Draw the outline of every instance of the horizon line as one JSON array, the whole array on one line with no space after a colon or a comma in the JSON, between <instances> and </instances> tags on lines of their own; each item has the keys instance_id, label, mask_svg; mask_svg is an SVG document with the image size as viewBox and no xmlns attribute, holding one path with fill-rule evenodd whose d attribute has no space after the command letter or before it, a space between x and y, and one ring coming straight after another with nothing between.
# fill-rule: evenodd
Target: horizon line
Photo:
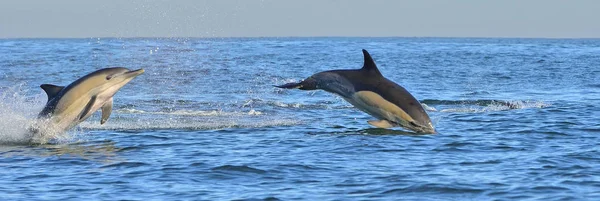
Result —
<instances>
[{"instance_id":1,"label":"horizon line","mask_svg":"<svg viewBox=\"0 0 600 201\"><path fill-rule=\"evenodd\" d=\"M453 39L536 39L559 40L576 40L587 39L589 40L600 39L600 37L530 37L508 36L126 36L122 37L116 36L93 36L89 37L0 37L0 40L21 39L242 39L246 38L250 39L267 38L421 38L425 39L430 38Z\"/></svg>"}]
</instances>

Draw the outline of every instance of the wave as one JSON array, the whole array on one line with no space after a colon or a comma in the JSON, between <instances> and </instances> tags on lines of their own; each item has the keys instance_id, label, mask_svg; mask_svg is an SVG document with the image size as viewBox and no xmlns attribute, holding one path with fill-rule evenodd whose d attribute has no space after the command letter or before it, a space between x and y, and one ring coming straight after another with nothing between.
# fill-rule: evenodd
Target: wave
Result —
<instances>
[{"instance_id":1,"label":"wave","mask_svg":"<svg viewBox=\"0 0 600 201\"><path fill-rule=\"evenodd\" d=\"M249 166L243 165L238 166L234 165L224 165L216 167L215 167L210 170L216 171L229 172L235 172L250 173L263 174L268 172L266 171L261 169L255 168Z\"/></svg>"},{"instance_id":2,"label":"wave","mask_svg":"<svg viewBox=\"0 0 600 201\"><path fill-rule=\"evenodd\" d=\"M466 100L449 100L423 99L420 103L426 111L433 112L467 112L471 113L497 111L518 109L539 108L543 108L551 106L551 104L542 101L528 100L511 100L513 101L505 100L484 99ZM253 107L260 107L267 106L279 108L310 109L342 109L353 108L353 106L349 104L337 104L337 102L332 101L322 102L311 104L307 104L296 102L287 103L276 101L267 101L256 99L251 99L253 100L246 101L242 107L245 107L249 105Z\"/></svg>"},{"instance_id":3,"label":"wave","mask_svg":"<svg viewBox=\"0 0 600 201\"><path fill-rule=\"evenodd\" d=\"M306 106L299 103L284 103L276 101L275 101L268 104L276 107L287 108L301 108Z\"/></svg>"},{"instance_id":4,"label":"wave","mask_svg":"<svg viewBox=\"0 0 600 201\"><path fill-rule=\"evenodd\" d=\"M600 88L600 84L589 84L585 86L595 88Z\"/></svg>"},{"instance_id":5,"label":"wave","mask_svg":"<svg viewBox=\"0 0 600 201\"><path fill-rule=\"evenodd\" d=\"M421 103L424 103L430 105L476 105L480 106L497 105L507 105L518 104L518 102L523 102L521 101L511 101L499 100L487 99L465 100L442 100L430 99L426 99L421 101Z\"/></svg>"},{"instance_id":6,"label":"wave","mask_svg":"<svg viewBox=\"0 0 600 201\"><path fill-rule=\"evenodd\" d=\"M436 112L473 113L485 112L498 111L518 109L539 108L543 108L551 106L551 105L542 101L536 101L528 100L524 101L518 100L514 101L498 100L483 99L471 100L442 100L426 99L421 102L425 110L430 111ZM443 108L438 110L436 107ZM433 105L437 107L431 106Z\"/></svg>"},{"instance_id":7,"label":"wave","mask_svg":"<svg viewBox=\"0 0 600 201\"><path fill-rule=\"evenodd\" d=\"M145 114L164 115L187 116L237 116L252 115L256 116L261 115L265 113L251 109L247 112L227 112L220 110L212 110L208 111L200 110L185 110L163 111L147 111L135 109L127 108L125 109L119 109L114 112L128 114Z\"/></svg>"},{"instance_id":8,"label":"wave","mask_svg":"<svg viewBox=\"0 0 600 201\"><path fill-rule=\"evenodd\" d=\"M168 105L165 107L183 107L187 108L208 107L237 108L262 108L266 107L279 108L304 108L313 109L322 108L327 109L332 104L338 102L344 102L342 101L320 101L316 103L307 103L306 101L300 102L286 102L274 100L266 100L258 98L249 98L251 99L242 100L229 103L203 101L181 100L172 100L156 99L140 101L145 105ZM115 110L116 112L127 113L140 113L153 114L178 115L201 116L218 116L229 115L231 113L220 110L206 110L202 111L181 109L179 110L167 108L162 111L140 111L137 109L133 109L140 104L131 104L125 103L120 106L120 109ZM254 115L262 115L263 112L255 111ZM244 115L243 112L234 112L234 115Z\"/></svg>"},{"instance_id":9,"label":"wave","mask_svg":"<svg viewBox=\"0 0 600 201\"><path fill-rule=\"evenodd\" d=\"M100 125L98 119L92 118L79 124L79 128L85 129L104 130L158 130L175 129L198 130L224 129L227 128L255 128L277 126L285 126L298 125L301 121L294 119L284 119L266 115L262 112L252 109L248 111L236 111L228 112L220 110L185 110L163 111L147 111L135 109L120 109L115 112L123 114L119 117L111 118L105 125Z\"/></svg>"},{"instance_id":10,"label":"wave","mask_svg":"<svg viewBox=\"0 0 600 201\"><path fill-rule=\"evenodd\" d=\"M313 104L293 103L287 103L276 101L269 101L267 104L268 106L282 108L288 108L307 109L327 109L331 108L336 109L340 109L337 107L330 107L331 102L321 103Z\"/></svg>"},{"instance_id":11,"label":"wave","mask_svg":"<svg viewBox=\"0 0 600 201\"><path fill-rule=\"evenodd\" d=\"M291 126L300 124L301 120L289 119L274 119L270 118L256 119L223 118L188 119L165 118L167 119L120 119L116 121L109 122L103 125L96 121L87 121L80 123L78 127L82 129L105 130L166 130L171 129L194 130L208 130L232 128L256 128L280 126Z\"/></svg>"},{"instance_id":12,"label":"wave","mask_svg":"<svg viewBox=\"0 0 600 201\"><path fill-rule=\"evenodd\" d=\"M475 112L496 111L517 109L538 108L543 108L551 106L551 105L542 101L526 100L516 100L512 101L504 100L482 99L470 100L446 100L426 99L421 101L420 102L426 111L439 112ZM349 104L334 104L334 102L325 102L313 104L293 103L287 103L275 101L269 101L265 104L272 107L285 108L314 109L342 109L353 108L353 106ZM447 108L455 106L463 106L465 107L451 108ZM438 110L438 108L445 108Z\"/></svg>"}]
</instances>

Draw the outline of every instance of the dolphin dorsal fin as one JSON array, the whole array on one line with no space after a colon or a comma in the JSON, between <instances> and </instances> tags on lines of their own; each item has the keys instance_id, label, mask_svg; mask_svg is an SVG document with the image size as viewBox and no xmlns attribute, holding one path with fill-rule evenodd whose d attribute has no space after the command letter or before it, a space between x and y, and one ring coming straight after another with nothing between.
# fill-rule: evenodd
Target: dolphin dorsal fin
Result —
<instances>
[{"instance_id":1,"label":"dolphin dorsal fin","mask_svg":"<svg viewBox=\"0 0 600 201\"><path fill-rule=\"evenodd\" d=\"M376 65L374 61L368 52L364 49L362 49L362 50L364 57L364 62L363 66L361 70L365 70L371 72L373 72L379 75L381 75L381 74Z\"/></svg>"},{"instance_id":2,"label":"dolphin dorsal fin","mask_svg":"<svg viewBox=\"0 0 600 201\"><path fill-rule=\"evenodd\" d=\"M61 90L65 88L66 87L60 86L58 86L50 84L42 84L40 87L45 91L48 97L48 101L49 101L55 97Z\"/></svg>"}]
</instances>

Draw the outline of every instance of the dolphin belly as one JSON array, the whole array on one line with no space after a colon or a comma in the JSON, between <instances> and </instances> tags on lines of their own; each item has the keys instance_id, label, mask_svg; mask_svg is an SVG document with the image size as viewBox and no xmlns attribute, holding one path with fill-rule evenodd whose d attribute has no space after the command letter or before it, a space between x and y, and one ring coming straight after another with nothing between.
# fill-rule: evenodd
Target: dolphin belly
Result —
<instances>
[{"instance_id":1,"label":"dolphin belly","mask_svg":"<svg viewBox=\"0 0 600 201\"><path fill-rule=\"evenodd\" d=\"M394 104L384 99L383 97L376 93L371 91L358 91L353 94L350 98L343 98L347 101L362 111L366 112L372 116L381 120L387 120L394 124L403 125L408 125L415 120L402 109Z\"/></svg>"}]
</instances>

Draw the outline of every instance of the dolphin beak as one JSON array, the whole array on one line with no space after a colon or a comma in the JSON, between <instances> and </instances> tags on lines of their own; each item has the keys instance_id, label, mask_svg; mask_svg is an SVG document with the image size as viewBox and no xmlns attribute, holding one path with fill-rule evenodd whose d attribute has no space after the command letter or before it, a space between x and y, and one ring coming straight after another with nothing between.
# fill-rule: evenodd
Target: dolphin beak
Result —
<instances>
[{"instance_id":1,"label":"dolphin beak","mask_svg":"<svg viewBox=\"0 0 600 201\"><path fill-rule=\"evenodd\" d=\"M429 131L428 129L425 133L432 134L438 134L437 130L435 130L432 126Z\"/></svg>"},{"instance_id":2,"label":"dolphin beak","mask_svg":"<svg viewBox=\"0 0 600 201\"><path fill-rule=\"evenodd\" d=\"M411 122L411 125L415 127L413 127L415 131L415 132L423 134L438 134L437 130L436 130L430 122L429 125L422 125L414 123ZM411 130L413 130L412 128ZM410 130L410 127L409 128Z\"/></svg>"},{"instance_id":3,"label":"dolphin beak","mask_svg":"<svg viewBox=\"0 0 600 201\"><path fill-rule=\"evenodd\" d=\"M131 77L135 77L145 72L145 70L143 69L137 69L139 70L134 70L126 72L126 75L129 75Z\"/></svg>"},{"instance_id":4,"label":"dolphin beak","mask_svg":"<svg viewBox=\"0 0 600 201\"><path fill-rule=\"evenodd\" d=\"M435 134L439 133L437 131L432 124L432 123L429 122L429 123L421 127L423 128L422 132L426 134Z\"/></svg>"}]
</instances>

